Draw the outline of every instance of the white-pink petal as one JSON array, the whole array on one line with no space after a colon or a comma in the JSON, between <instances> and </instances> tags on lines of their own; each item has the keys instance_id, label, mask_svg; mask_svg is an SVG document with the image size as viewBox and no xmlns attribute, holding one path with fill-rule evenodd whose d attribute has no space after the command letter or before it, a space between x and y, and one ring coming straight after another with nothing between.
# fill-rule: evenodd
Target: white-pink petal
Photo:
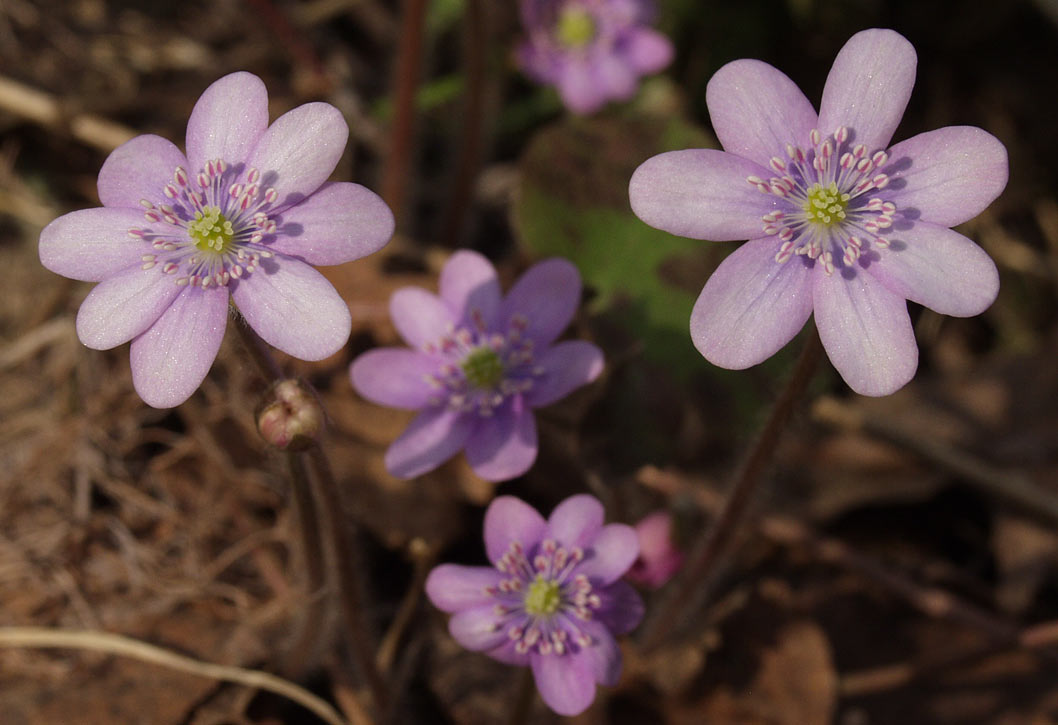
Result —
<instances>
[{"instance_id":1,"label":"white-pink petal","mask_svg":"<svg viewBox=\"0 0 1058 725\"><path fill-rule=\"evenodd\" d=\"M848 385L858 393L870 396L881 396L891 394L909 382L917 368L918 350L904 298L888 289L871 275L858 268L846 271L847 277L839 269L832 275L814 274L815 319L820 338L831 362Z\"/></svg>"},{"instance_id":2,"label":"white-pink petal","mask_svg":"<svg viewBox=\"0 0 1058 725\"><path fill-rule=\"evenodd\" d=\"M157 205L172 202L164 193L165 185L172 182L174 172L178 166L187 167L188 163L183 153L171 141L156 135L140 135L129 140L110 153L100 170L97 181L97 188L101 202L106 207L117 207L134 208L139 211L140 223L143 223L143 210L139 202L145 199Z\"/></svg>"},{"instance_id":3,"label":"white-pink petal","mask_svg":"<svg viewBox=\"0 0 1058 725\"><path fill-rule=\"evenodd\" d=\"M38 251L41 262L47 269L69 278L84 281L100 281L132 266L140 266L143 254L154 254L155 250L141 239L132 238L128 233L130 229L143 227L144 221L142 209L108 208L92 208L72 212L59 217L48 224L41 232Z\"/></svg>"},{"instance_id":4,"label":"white-pink petal","mask_svg":"<svg viewBox=\"0 0 1058 725\"><path fill-rule=\"evenodd\" d=\"M405 348L390 348L371 349L357 357L350 368L351 381L358 393L372 402L392 407L414 410L426 407L433 396L438 394L438 389L428 381L437 371L439 363L427 355Z\"/></svg>"},{"instance_id":5,"label":"white-pink petal","mask_svg":"<svg viewBox=\"0 0 1058 725\"><path fill-rule=\"evenodd\" d=\"M185 287L165 312L150 328L132 342L130 358L133 381L136 391L145 402L156 408L169 408L181 404L197 389L208 372L218 352L225 330L228 312L228 291L223 288L203 289L195 287Z\"/></svg>"},{"instance_id":6,"label":"white-pink petal","mask_svg":"<svg viewBox=\"0 0 1058 725\"><path fill-rule=\"evenodd\" d=\"M484 538L487 557L495 565L509 549L512 543L517 542L524 551L528 551L541 540L545 532L547 524L541 515L533 508L523 501L513 496L499 496L492 501L486 511L484 522Z\"/></svg>"},{"instance_id":7,"label":"white-pink petal","mask_svg":"<svg viewBox=\"0 0 1058 725\"><path fill-rule=\"evenodd\" d=\"M198 99L188 120L186 138L187 155L190 166L187 171L193 175L203 169L207 160L223 159L231 166L244 161L268 125L268 101L266 87L260 78L248 72L235 72L222 77L210 85Z\"/></svg>"},{"instance_id":8,"label":"white-pink petal","mask_svg":"<svg viewBox=\"0 0 1058 725\"><path fill-rule=\"evenodd\" d=\"M158 268L144 270L136 266L103 281L92 290L83 302L77 315L76 326L78 337L87 347L100 350L109 349L133 339L155 323L182 290L176 285L172 276L162 274Z\"/></svg>"},{"instance_id":9,"label":"white-pink petal","mask_svg":"<svg viewBox=\"0 0 1058 725\"><path fill-rule=\"evenodd\" d=\"M261 338L273 346L301 360L320 360L331 356L345 345L351 329L351 318L347 305L327 279L309 265L290 257L266 261L264 265L232 285L232 296L242 315Z\"/></svg>"},{"instance_id":10,"label":"white-pink petal","mask_svg":"<svg viewBox=\"0 0 1058 725\"><path fill-rule=\"evenodd\" d=\"M442 336L451 331L456 322L456 318L448 306L436 295L418 287L408 287L397 290L391 297L389 305L390 316L399 334L410 346L420 349L429 344L437 343Z\"/></svg>"}]
</instances>

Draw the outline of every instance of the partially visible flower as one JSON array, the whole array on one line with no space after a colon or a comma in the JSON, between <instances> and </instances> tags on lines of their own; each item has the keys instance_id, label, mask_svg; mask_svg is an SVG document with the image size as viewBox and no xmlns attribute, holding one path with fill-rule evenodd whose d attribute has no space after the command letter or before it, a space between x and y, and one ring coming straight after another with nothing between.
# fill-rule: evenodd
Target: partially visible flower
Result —
<instances>
[{"instance_id":1,"label":"partially visible flower","mask_svg":"<svg viewBox=\"0 0 1058 725\"><path fill-rule=\"evenodd\" d=\"M623 524L605 525L602 503L590 495L576 495L560 503L546 521L522 500L508 496L496 498L485 513L484 534L487 556L494 566L478 568L445 563L432 570L425 583L426 593L436 607L453 614L448 629L459 644L508 664L531 667L539 691L545 703L560 715L577 715L593 702L597 683L613 686L621 673L621 653L614 636L634 630L643 616L643 602L631 586L620 580L639 553L635 530Z\"/></svg>"},{"instance_id":2,"label":"partially visible flower","mask_svg":"<svg viewBox=\"0 0 1058 725\"><path fill-rule=\"evenodd\" d=\"M259 433L270 444L282 450L304 450L311 446L324 427L325 419L323 408L315 393L309 386L297 379L283 379L272 386L267 395L265 403L260 407L255 416Z\"/></svg>"},{"instance_id":3,"label":"partially visible flower","mask_svg":"<svg viewBox=\"0 0 1058 725\"><path fill-rule=\"evenodd\" d=\"M348 129L340 111L326 103L308 103L289 111L269 126L267 91L258 76L239 71L217 80L198 98L187 124L186 155L169 141L153 134L137 136L112 152L99 171L98 190L103 207L72 212L53 221L41 232L39 254L44 267L76 280L99 282L82 304L77 319L77 334L86 346L106 350L131 340L132 383L145 402L159 408L177 406L195 391L213 363L224 335L230 297L249 324L265 341L297 358L316 361L336 353L346 342L352 325L348 308L331 284L309 265L337 265L379 250L391 237L395 220L379 196L356 183L326 183L344 150Z\"/></svg>"},{"instance_id":4,"label":"partially visible flower","mask_svg":"<svg viewBox=\"0 0 1058 725\"><path fill-rule=\"evenodd\" d=\"M679 235L720 241L750 239L722 262L703 289L691 316L691 337L706 359L724 368L742 369L759 363L787 344L812 314L828 356L849 387L861 394L879 396L894 392L909 381L917 368L918 352L905 300L916 302L945 315L978 315L996 299L999 281L996 267L986 253L968 238L948 228L974 218L1002 192L1008 179L1007 153L1000 141L978 127L956 126L927 132L889 146L915 83L916 53L909 42L893 30L873 29L854 34L838 54L825 84L819 114L787 75L758 60L736 60L722 67L709 82L706 99L716 134L725 150L688 150L665 153L645 161L630 180L632 210L648 224Z\"/></svg>"},{"instance_id":5,"label":"partially visible flower","mask_svg":"<svg viewBox=\"0 0 1058 725\"><path fill-rule=\"evenodd\" d=\"M674 542L673 517L668 511L657 511L644 518L635 525L640 551L639 556L627 574L627 580L650 589L661 588L683 565L684 555Z\"/></svg>"},{"instance_id":6,"label":"partially visible flower","mask_svg":"<svg viewBox=\"0 0 1058 725\"><path fill-rule=\"evenodd\" d=\"M565 259L549 259L532 266L503 298L494 266L479 253L463 250L453 254L440 275L440 297L420 288L404 288L393 293L389 311L399 333L412 348L382 348L369 351L355 359L350 369L352 384L363 397L382 405L422 411L386 453L385 464L393 475L409 479L433 469L463 449L476 474L492 482L521 476L533 463L538 453L534 408L550 404L597 377L603 369L603 355L596 346L584 341L567 341L551 344L569 323L579 304L581 285L577 269Z\"/></svg>"},{"instance_id":7,"label":"partially visible flower","mask_svg":"<svg viewBox=\"0 0 1058 725\"><path fill-rule=\"evenodd\" d=\"M581 114L591 113L611 100L627 100L635 94L640 76L653 74L669 64L673 55L673 46L666 36L646 26L653 14L653 3L649 0L521 0L521 15L528 37L518 48L517 58L524 71L538 82L555 85L564 103L571 111Z\"/></svg>"}]
</instances>

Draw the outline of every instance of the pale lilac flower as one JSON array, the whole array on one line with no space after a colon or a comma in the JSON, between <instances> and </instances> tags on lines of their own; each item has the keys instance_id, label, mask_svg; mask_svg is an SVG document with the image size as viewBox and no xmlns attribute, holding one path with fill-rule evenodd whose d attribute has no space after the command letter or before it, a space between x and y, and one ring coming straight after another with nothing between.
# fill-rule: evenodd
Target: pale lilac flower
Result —
<instances>
[{"instance_id":1,"label":"pale lilac flower","mask_svg":"<svg viewBox=\"0 0 1058 725\"><path fill-rule=\"evenodd\" d=\"M448 623L452 636L465 648L483 652L504 663L531 667L538 689L545 703L560 715L577 715L593 702L597 683L614 686L621 673L621 653L614 636L632 631L643 616L643 603L635 590L620 579L638 555L638 543L633 528L620 524L605 525L602 503L590 495L576 495L561 502L546 521L534 509L516 497L504 496L493 500L486 513L484 527L485 549L493 567L470 567L445 563L435 568L426 580L425 591L435 606L454 615Z\"/></svg>"},{"instance_id":2,"label":"pale lilac flower","mask_svg":"<svg viewBox=\"0 0 1058 725\"><path fill-rule=\"evenodd\" d=\"M494 266L480 254L465 250L454 253L441 271L438 296L419 288L402 288L393 294L390 304L391 317L400 335L412 348L381 348L361 354L350 367L351 383L363 397L385 406L422 411L386 453L385 464L393 475L408 479L431 470L463 449L473 470L484 479L496 481L518 477L532 465L537 453L537 435L533 408L548 405L596 378L603 369L603 355L596 346L582 340L552 343L570 322L580 302L581 280L575 267L565 259L549 259L532 266L503 298Z\"/></svg>"},{"instance_id":3,"label":"pale lilac flower","mask_svg":"<svg viewBox=\"0 0 1058 725\"><path fill-rule=\"evenodd\" d=\"M999 292L995 264L978 245L948 228L973 218L1000 194L1008 180L1007 153L999 140L977 127L956 126L923 133L891 146L889 141L902 116L914 82L917 55L908 41L892 30L872 29L855 34L838 54L825 85L819 113L785 74L757 60L736 60L719 69L707 87L707 102L716 135L726 151L692 150L670 152L651 158L638 168L629 184L632 209L648 224L678 235L715 240L751 240L726 258L706 284L691 316L691 336L698 350L715 365L736 370L755 365L779 350L800 330L813 312L821 340L834 366L854 391L875 396L892 393L910 380L917 367L918 353L905 299L951 316L973 316L988 308Z\"/></svg>"},{"instance_id":4,"label":"pale lilac flower","mask_svg":"<svg viewBox=\"0 0 1058 725\"><path fill-rule=\"evenodd\" d=\"M231 298L251 327L268 343L302 360L320 360L337 352L346 342L352 325L348 308L331 284L309 264L337 265L379 250L393 234L394 222L390 210L376 194L355 183L326 183L343 152L349 130L339 110L325 103L308 103L289 111L269 126L267 92L261 79L241 71L217 80L198 98L187 125L186 155L170 141L154 135L139 135L113 151L100 169L97 186L103 207L72 212L53 221L41 232L39 252L44 267L76 280L99 282L82 304L77 319L77 334L86 346L104 350L131 341L132 380L139 395L152 407L172 407L186 400L200 384L213 363L223 337Z\"/></svg>"},{"instance_id":5,"label":"pale lilac flower","mask_svg":"<svg viewBox=\"0 0 1058 725\"><path fill-rule=\"evenodd\" d=\"M646 26L653 16L653 3L648 0L521 0L521 14L527 37L517 51L518 62L528 75L540 83L555 85L565 105L573 112L583 114L593 112L611 100L627 100L635 94L640 76L656 73L669 64L673 55L673 46L666 36Z\"/></svg>"},{"instance_id":6,"label":"pale lilac flower","mask_svg":"<svg viewBox=\"0 0 1058 725\"><path fill-rule=\"evenodd\" d=\"M666 583L682 566L685 554L675 545L672 515L666 511L657 511L642 519L634 527L638 538L640 554L626 576L629 581L649 589L657 589Z\"/></svg>"}]
</instances>

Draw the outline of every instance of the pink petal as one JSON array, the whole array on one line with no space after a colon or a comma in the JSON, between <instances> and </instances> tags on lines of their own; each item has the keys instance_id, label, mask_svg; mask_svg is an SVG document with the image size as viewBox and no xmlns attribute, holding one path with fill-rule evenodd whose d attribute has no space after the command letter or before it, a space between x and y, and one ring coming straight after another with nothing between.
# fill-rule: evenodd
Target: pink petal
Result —
<instances>
[{"instance_id":1,"label":"pink petal","mask_svg":"<svg viewBox=\"0 0 1058 725\"><path fill-rule=\"evenodd\" d=\"M890 150L890 162L884 170L893 177L887 198L896 203L900 211L913 210L921 220L945 226L960 224L976 216L998 197L1005 187L1008 179L1008 162L1006 149L998 139L979 128L961 126L943 128L923 133L894 145Z\"/></svg>"},{"instance_id":2,"label":"pink petal","mask_svg":"<svg viewBox=\"0 0 1058 725\"><path fill-rule=\"evenodd\" d=\"M431 407L419 414L402 434L388 449L385 456L385 464L390 473L398 478L409 479L432 470L457 453L464 447L475 422L475 417L441 407Z\"/></svg>"},{"instance_id":3,"label":"pink petal","mask_svg":"<svg viewBox=\"0 0 1058 725\"><path fill-rule=\"evenodd\" d=\"M550 343L568 326L580 303L581 295L581 280L577 268L566 259L552 258L538 263L529 268L509 291L502 303L500 313L501 327L506 328L514 317L519 316L526 319L525 336L533 338L539 347Z\"/></svg>"},{"instance_id":4,"label":"pink petal","mask_svg":"<svg viewBox=\"0 0 1058 725\"><path fill-rule=\"evenodd\" d=\"M439 365L437 360L416 351L403 348L381 348L367 351L356 358L350 368L351 382L359 394L375 403L396 408L415 410L426 407L433 396L438 395L438 389L427 381L427 377L436 373Z\"/></svg>"},{"instance_id":5,"label":"pink petal","mask_svg":"<svg viewBox=\"0 0 1058 725\"><path fill-rule=\"evenodd\" d=\"M708 280L692 311L690 326L692 340L704 357L715 365L730 369L742 369L758 364L775 353L791 340L804 325L812 311L811 271L803 257L795 256L781 264L774 259L780 244L773 236L747 242L726 258Z\"/></svg>"},{"instance_id":6,"label":"pink petal","mask_svg":"<svg viewBox=\"0 0 1058 725\"><path fill-rule=\"evenodd\" d=\"M534 365L544 369L543 377L533 379L533 386L525 395L526 402L533 408L548 405L564 397L574 390L595 380L601 373L604 367L603 352L596 346L585 341L571 340L559 342L534 358Z\"/></svg>"},{"instance_id":7,"label":"pink petal","mask_svg":"<svg viewBox=\"0 0 1058 725\"><path fill-rule=\"evenodd\" d=\"M187 171L193 175L203 169L207 160L221 159L232 165L244 161L268 125L268 96L263 80L248 72L236 72L222 77L208 87L195 104L187 124L186 144L189 167Z\"/></svg>"},{"instance_id":8,"label":"pink petal","mask_svg":"<svg viewBox=\"0 0 1058 725\"><path fill-rule=\"evenodd\" d=\"M579 494L565 499L552 512L548 519L548 535L563 546L587 549L601 532L605 516L603 506L597 498L587 494Z\"/></svg>"},{"instance_id":9,"label":"pink petal","mask_svg":"<svg viewBox=\"0 0 1058 725\"><path fill-rule=\"evenodd\" d=\"M194 287L184 287L179 295L155 324L132 342L130 359L134 387L142 399L151 406L159 408L173 407L183 402L197 389L208 372L216 356L223 337L227 319L229 294L225 288L204 289Z\"/></svg>"},{"instance_id":10,"label":"pink petal","mask_svg":"<svg viewBox=\"0 0 1058 725\"><path fill-rule=\"evenodd\" d=\"M629 632L636 628L644 616L646 606L637 591L624 580L616 580L609 586L594 592L600 597L601 605L595 615L595 619L613 634L618 635Z\"/></svg>"},{"instance_id":11,"label":"pink petal","mask_svg":"<svg viewBox=\"0 0 1058 725\"><path fill-rule=\"evenodd\" d=\"M454 253L445 264L441 272L439 283L440 297L448 306L453 318L461 320L464 324L471 323L470 315L473 310L479 314L486 328L491 327L496 317L502 298L502 294L495 269L489 260L479 253L469 250L459 250Z\"/></svg>"},{"instance_id":12,"label":"pink petal","mask_svg":"<svg viewBox=\"0 0 1058 725\"><path fill-rule=\"evenodd\" d=\"M484 590L488 587L495 587L505 576L493 567L473 567L450 564L443 564L434 568L429 574L425 583L425 591L431 602L440 609L450 613L470 608L495 604L495 598Z\"/></svg>"},{"instance_id":13,"label":"pink petal","mask_svg":"<svg viewBox=\"0 0 1058 725\"><path fill-rule=\"evenodd\" d=\"M594 700L596 687L592 663L587 658L577 655L567 655L563 656L532 654L530 659L536 685L543 701L556 713L566 716L575 716L587 709Z\"/></svg>"},{"instance_id":14,"label":"pink petal","mask_svg":"<svg viewBox=\"0 0 1058 725\"><path fill-rule=\"evenodd\" d=\"M330 104L315 102L302 105L279 117L262 135L246 161L248 168L256 168L262 173L261 188L273 187L279 195L278 207L296 204L315 191L332 173L343 153L348 135L348 127L340 111Z\"/></svg>"},{"instance_id":15,"label":"pink petal","mask_svg":"<svg viewBox=\"0 0 1058 725\"><path fill-rule=\"evenodd\" d=\"M603 106L607 100L604 88L588 64L582 61L570 61L561 70L556 85L564 105L572 112L578 114L589 114Z\"/></svg>"},{"instance_id":16,"label":"pink petal","mask_svg":"<svg viewBox=\"0 0 1058 725\"><path fill-rule=\"evenodd\" d=\"M324 184L305 200L285 211L282 215L276 240L269 246L272 250L300 258L313 265L335 265L361 258L381 249L391 239L394 229L394 218L389 208L379 196L365 187L350 182L324 183Z\"/></svg>"},{"instance_id":17,"label":"pink petal","mask_svg":"<svg viewBox=\"0 0 1058 725\"><path fill-rule=\"evenodd\" d=\"M155 252L147 242L129 237L128 230L144 226L143 209L93 208L68 213L50 222L41 232L39 243L39 254L41 262L47 269L69 278L85 281L100 281L130 267L142 264L141 255Z\"/></svg>"},{"instance_id":18,"label":"pink petal","mask_svg":"<svg viewBox=\"0 0 1058 725\"><path fill-rule=\"evenodd\" d=\"M537 455L537 435L534 415L528 406L516 399L515 403L510 403L500 408L490 418L481 418L477 426L467 441L465 453L469 464L478 476L488 481L498 482L515 478L525 473L533 464Z\"/></svg>"},{"instance_id":19,"label":"pink petal","mask_svg":"<svg viewBox=\"0 0 1058 725\"><path fill-rule=\"evenodd\" d=\"M592 644L588 647L582 649L578 656L584 659L595 682L608 686L613 686L617 684L620 678L622 667L622 655L619 646L611 633L599 621L577 623L581 629L592 638Z\"/></svg>"},{"instance_id":20,"label":"pink petal","mask_svg":"<svg viewBox=\"0 0 1058 725\"><path fill-rule=\"evenodd\" d=\"M847 384L858 393L871 396L884 396L896 391L912 378L917 367L918 351L904 297L888 290L871 275L857 267L832 274L816 274L814 287L816 324L824 347L831 361Z\"/></svg>"},{"instance_id":21,"label":"pink petal","mask_svg":"<svg viewBox=\"0 0 1058 725\"><path fill-rule=\"evenodd\" d=\"M821 101L818 129L825 137L841 126L849 128L851 142L865 144L870 152L886 148L902 117L914 85L917 59L913 46L900 34L888 29L871 29L855 33L838 53L827 79Z\"/></svg>"},{"instance_id":22,"label":"pink petal","mask_svg":"<svg viewBox=\"0 0 1058 725\"><path fill-rule=\"evenodd\" d=\"M397 290L391 297L389 307L391 318L402 338L411 346L420 349L428 343L436 343L457 322L450 308L437 296L418 287L407 287Z\"/></svg>"},{"instance_id":23,"label":"pink petal","mask_svg":"<svg viewBox=\"0 0 1058 725\"><path fill-rule=\"evenodd\" d=\"M236 283L232 292L233 299L250 326L269 344L301 360L321 360L334 354L346 344L351 328L351 317L347 306L328 280L307 264L291 258L281 258L256 270Z\"/></svg>"},{"instance_id":24,"label":"pink petal","mask_svg":"<svg viewBox=\"0 0 1058 725\"><path fill-rule=\"evenodd\" d=\"M577 573L586 575L595 582L607 585L615 581L625 574L635 561L639 554L638 536L632 527L622 524L610 524L603 527L586 551L587 556L577 569Z\"/></svg>"},{"instance_id":25,"label":"pink petal","mask_svg":"<svg viewBox=\"0 0 1058 725\"><path fill-rule=\"evenodd\" d=\"M139 211L139 225L144 224L140 202L144 199L158 205L172 202L164 194L165 185L172 182L175 169L179 166L187 167L188 162L181 151L171 141L155 135L141 135L131 139L110 153L99 172L97 186L100 199L104 206L134 208Z\"/></svg>"},{"instance_id":26,"label":"pink petal","mask_svg":"<svg viewBox=\"0 0 1058 725\"><path fill-rule=\"evenodd\" d=\"M674 52L673 46L669 38L662 33L649 28L639 27L630 31L622 46L623 55L631 64L633 69L640 75L649 75L661 70L671 62Z\"/></svg>"},{"instance_id":27,"label":"pink petal","mask_svg":"<svg viewBox=\"0 0 1058 725\"><path fill-rule=\"evenodd\" d=\"M610 50L596 59L595 71L598 76L598 80L605 92L608 99L621 100L627 100L634 95L638 87L638 79L632 68L627 64L623 58L613 55Z\"/></svg>"},{"instance_id":28,"label":"pink petal","mask_svg":"<svg viewBox=\"0 0 1058 725\"><path fill-rule=\"evenodd\" d=\"M521 500L512 496L500 496L493 500L486 511L484 522L484 540L489 561L496 564L514 542L518 542L527 554L542 538L546 530L546 522L536 510Z\"/></svg>"},{"instance_id":29,"label":"pink petal","mask_svg":"<svg viewBox=\"0 0 1058 725\"><path fill-rule=\"evenodd\" d=\"M760 236L762 227L762 217L779 206L778 197L761 192L747 181L747 177L771 178L769 170L736 155L711 149L690 149L663 153L647 160L636 169L630 181L629 194L632 211L642 220L651 226L680 236L717 241L743 240Z\"/></svg>"},{"instance_id":30,"label":"pink petal","mask_svg":"<svg viewBox=\"0 0 1058 725\"><path fill-rule=\"evenodd\" d=\"M78 336L87 347L100 350L109 349L126 342L141 334L161 316L181 291L172 276L163 274L156 268L149 270L133 267L105 280L96 286L85 299L78 312L76 324Z\"/></svg>"},{"instance_id":31,"label":"pink petal","mask_svg":"<svg viewBox=\"0 0 1058 725\"><path fill-rule=\"evenodd\" d=\"M787 143L799 148L804 145L817 122L816 113L812 105L792 80L773 66L758 60L744 59L728 63L715 73L707 85L706 98L714 130L725 151L753 161L767 168L770 158L777 156L785 159Z\"/></svg>"},{"instance_id":32,"label":"pink petal","mask_svg":"<svg viewBox=\"0 0 1058 725\"><path fill-rule=\"evenodd\" d=\"M516 642L509 640L495 648L487 651L488 656L506 664L524 667L530 665L530 654L527 652L518 652L516 649Z\"/></svg>"},{"instance_id":33,"label":"pink petal","mask_svg":"<svg viewBox=\"0 0 1058 725\"><path fill-rule=\"evenodd\" d=\"M449 619L449 632L457 642L465 648L472 651L479 651L492 649L501 645L508 639L506 631L500 624L499 616L494 612L493 604L460 611Z\"/></svg>"}]
</instances>

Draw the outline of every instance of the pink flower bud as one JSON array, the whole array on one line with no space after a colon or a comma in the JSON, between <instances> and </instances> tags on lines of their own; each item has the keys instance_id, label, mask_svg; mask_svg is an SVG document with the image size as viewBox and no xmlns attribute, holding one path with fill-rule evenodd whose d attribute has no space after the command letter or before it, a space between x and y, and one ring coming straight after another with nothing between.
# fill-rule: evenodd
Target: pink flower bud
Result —
<instances>
[{"instance_id":1,"label":"pink flower bud","mask_svg":"<svg viewBox=\"0 0 1058 725\"><path fill-rule=\"evenodd\" d=\"M629 581L649 589L657 589L667 582L682 566L684 557L683 553L675 544L673 538L673 517L668 511L657 511L644 518L634 527L638 535L640 550L639 556L626 576Z\"/></svg>"},{"instance_id":2,"label":"pink flower bud","mask_svg":"<svg viewBox=\"0 0 1058 725\"><path fill-rule=\"evenodd\" d=\"M279 449L296 451L305 449L312 445L324 425L324 412L315 394L307 385L296 379L287 379L278 382L270 389L270 398L259 410L256 417L258 430L266 441Z\"/></svg>"}]
</instances>

